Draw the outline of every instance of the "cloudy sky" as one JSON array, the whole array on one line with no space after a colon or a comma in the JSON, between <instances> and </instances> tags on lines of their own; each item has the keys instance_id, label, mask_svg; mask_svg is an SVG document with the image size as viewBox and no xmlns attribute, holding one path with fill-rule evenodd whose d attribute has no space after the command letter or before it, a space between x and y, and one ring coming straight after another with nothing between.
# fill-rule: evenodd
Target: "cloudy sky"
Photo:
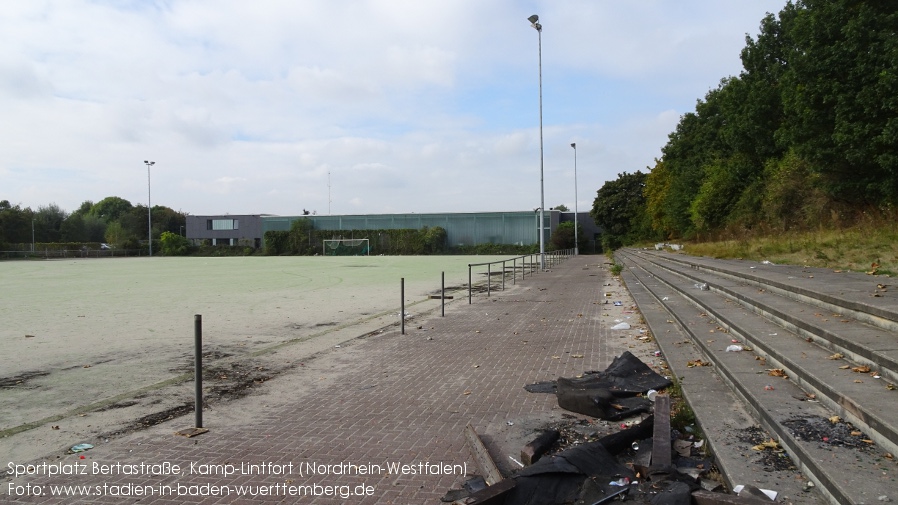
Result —
<instances>
[{"instance_id":1,"label":"cloudy sky","mask_svg":"<svg viewBox=\"0 0 898 505\"><path fill-rule=\"evenodd\" d=\"M151 171L151 203L193 214L300 214L304 208L322 214L493 211L529 210L540 206L539 39L526 17L538 13L542 26L542 53L545 207L562 204L589 211L597 189L620 173L651 167L679 118L724 77L738 74L746 35L756 36L764 14L779 12L786 0L155 0L11 0L3 3L0 25L0 199L34 209L54 203L68 212L111 195L146 205L148 196L146 160L156 161ZM575 194L573 141L577 144L577 198Z\"/></svg>"}]
</instances>

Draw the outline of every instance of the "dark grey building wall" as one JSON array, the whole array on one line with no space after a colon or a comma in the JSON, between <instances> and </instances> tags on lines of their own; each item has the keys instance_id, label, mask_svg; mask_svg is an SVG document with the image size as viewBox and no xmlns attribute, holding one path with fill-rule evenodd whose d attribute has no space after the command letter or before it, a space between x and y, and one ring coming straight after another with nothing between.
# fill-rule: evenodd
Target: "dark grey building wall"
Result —
<instances>
[{"instance_id":1,"label":"dark grey building wall","mask_svg":"<svg viewBox=\"0 0 898 505\"><path fill-rule=\"evenodd\" d=\"M262 215L220 215L200 216L188 215L186 219L186 237L196 243L206 240L214 240L217 244L242 245L253 247L261 247L262 239ZM218 230L210 229L209 223L216 220L237 220L237 229Z\"/></svg>"}]
</instances>

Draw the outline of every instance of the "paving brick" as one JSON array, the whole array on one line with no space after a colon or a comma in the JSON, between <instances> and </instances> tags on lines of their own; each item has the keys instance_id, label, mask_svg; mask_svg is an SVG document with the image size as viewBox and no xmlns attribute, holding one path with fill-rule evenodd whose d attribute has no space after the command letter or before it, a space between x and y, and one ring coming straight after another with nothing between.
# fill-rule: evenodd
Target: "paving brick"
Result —
<instances>
[{"instance_id":1,"label":"paving brick","mask_svg":"<svg viewBox=\"0 0 898 505\"><path fill-rule=\"evenodd\" d=\"M89 452L89 461L134 463L170 461L186 466L190 463L293 462L296 467L309 463L398 464L439 463L467 465L467 475L455 473L388 475L255 475L245 476L197 475L169 476L30 478L27 483L92 485L115 482L140 484L257 486L262 485L375 486L374 496L345 498L335 496L239 498L235 496L156 496L140 499L140 504L217 503L437 503L447 490L471 477L476 467L464 443L464 426L469 423L488 438L507 433L530 420L560 413L553 395L526 393L524 384L602 369L631 342L609 332L608 306L603 304L603 283L609 282L606 271L599 267L602 257L580 256L507 286L507 291L494 291L489 298L479 293L470 305L460 296L447 305L445 318L438 311L413 319L402 336L397 326L320 354L265 384L273 401L253 403L252 422L216 425L215 409L241 409L242 400L217 405L204 416L210 432L190 440L171 434L189 421L184 418L115 440ZM6 497L10 503L78 503L70 499ZM104 497L83 498L84 503L122 503L122 498ZM520 446L509 449L508 454L519 456Z\"/></svg>"}]
</instances>

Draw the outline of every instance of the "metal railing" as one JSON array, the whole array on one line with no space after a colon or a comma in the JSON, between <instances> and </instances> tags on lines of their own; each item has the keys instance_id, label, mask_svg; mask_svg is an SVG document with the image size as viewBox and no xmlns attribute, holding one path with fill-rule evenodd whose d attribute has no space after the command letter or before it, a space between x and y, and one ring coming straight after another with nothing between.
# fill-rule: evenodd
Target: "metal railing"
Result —
<instances>
[{"instance_id":1,"label":"metal railing","mask_svg":"<svg viewBox=\"0 0 898 505\"><path fill-rule=\"evenodd\" d=\"M512 275L512 284L516 284L519 270L522 281L528 274L532 275L539 270L540 260L540 253L535 253L514 257L509 259L490 262L468 264L468 300L471 305L474 287L473 274L473 267L486 267L486 291L488 298L491 294L494 275L501 275L501 290L505 289L506 278L510 268ZM573 256L575 250L572 248L545 253L545 264L547 269ZM501 265L501 270L493 271L493 265Z\"/></svg>"},{"instance_id":2,"label":"metal railing","mask_svg":"<svg viewBox=\"0 0 898 505\"><path fill-rule=\"evenodd\" d=\"M46 248L33 251L24 251L20 250L0 251L0 260L57 259L90 258L114 258L136 256L146 256L146 250L138 249L52 249Z\"/></svg>"}]
</instances>

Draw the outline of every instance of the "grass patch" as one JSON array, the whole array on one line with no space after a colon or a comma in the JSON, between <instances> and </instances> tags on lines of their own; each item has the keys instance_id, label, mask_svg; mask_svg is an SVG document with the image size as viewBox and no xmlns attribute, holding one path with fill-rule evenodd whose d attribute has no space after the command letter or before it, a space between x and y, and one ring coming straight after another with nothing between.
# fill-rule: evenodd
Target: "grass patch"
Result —
<instances>
[{"instance_id":1,"label":"grass patch","mask_svg":"<svg viewBox=\"0 0 898 505\"><path fill-rule=\"evenodd\" d=\"M623 265L619 263L615 262L611 265L610 270L611 274L615 276L619 276L621 273L623 269Z\"/></svg>"},{"instance_id":2,"label":"grass patch","mask_svg":"<svg viewBox=\"0 0 898 505\"><path fill-rule=\"evenodd\" d=\"M788 232L758 236L746 232L744 236L721 240L685 244L688 254L718 258L737 258L756 261L770 261L774 263L801 265L847 271L860 271L878 275L893 276L898 275L898 222L879 221L842 229Z\"/></svg>"}]
</instances>

